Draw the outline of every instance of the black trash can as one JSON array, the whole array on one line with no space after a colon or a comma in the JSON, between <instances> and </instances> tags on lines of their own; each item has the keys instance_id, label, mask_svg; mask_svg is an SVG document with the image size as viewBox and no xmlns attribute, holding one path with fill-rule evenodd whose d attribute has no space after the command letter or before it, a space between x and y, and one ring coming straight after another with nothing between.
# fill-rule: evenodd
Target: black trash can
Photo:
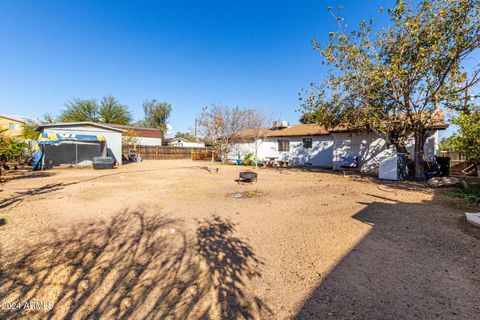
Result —
<instances>
[{"instance_id":1,"label":"black trash can","mask_svg":"<svg viewBox=\"0 0 480 320\"><path fill-rule=\"evenodd\" d=\"M450 166L450 157L436 157L437 165L438 163L438 168L439 176L445 177L449 176Z\"/></svg>"}]
</instances>

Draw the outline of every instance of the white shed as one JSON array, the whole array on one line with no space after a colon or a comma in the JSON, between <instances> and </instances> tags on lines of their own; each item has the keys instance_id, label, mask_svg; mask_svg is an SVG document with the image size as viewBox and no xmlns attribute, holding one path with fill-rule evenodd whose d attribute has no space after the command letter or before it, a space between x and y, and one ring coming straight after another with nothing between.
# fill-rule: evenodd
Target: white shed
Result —
<instances>
[{"instance_id":1,"label":"white shed","mask_svg":"<svg viewBox=\"0 0 480 320\"><path fill-rule=\"evenodd\" d=\"M45 145L44 163L54 162L53 165L67 164L88 165L92 164L93 157L105 155L113 158L114 162L122 165L122 133L124 130L106 125L92 122L64 122L66 123L43 124L35 129L41 133L39 139L52 139L54 136L60 142Z\"/></svg>"}]
</instances>

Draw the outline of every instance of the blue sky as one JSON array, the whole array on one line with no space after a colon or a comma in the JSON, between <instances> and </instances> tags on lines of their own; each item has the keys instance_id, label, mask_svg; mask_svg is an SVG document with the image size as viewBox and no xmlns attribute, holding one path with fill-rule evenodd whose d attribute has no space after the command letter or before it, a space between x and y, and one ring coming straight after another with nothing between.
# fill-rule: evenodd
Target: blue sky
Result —
<instances>
[{"instance_id":1,"label":"blue sky","mask_svg":"<svg viewBox=\"0 0 480 320\"><path fill-rule=\"evenodd\" d=\"M326 7L344 5L343 15L351 26L366 18L379 16L378 7L390 7L394 1L361 0L335 1L249 1L45 1L2 0L0 4L0 113L39 117L46 112L58 115L65 102L74 98L99 98L106 94L112 94L128 106L137 120L143 116L141 106L142 100L155 98L173 104L173 110L170 121L174 131L184 131L193 126L194 119L203 106L217 102L233 106L259 108L291 123L298 123L298 92L311 82L321 80L326 71L317 52L313 50L310 40L315 37L320 41L327 41L329 31L335 30L336 24Z\"/></svg>"}]
</instances>

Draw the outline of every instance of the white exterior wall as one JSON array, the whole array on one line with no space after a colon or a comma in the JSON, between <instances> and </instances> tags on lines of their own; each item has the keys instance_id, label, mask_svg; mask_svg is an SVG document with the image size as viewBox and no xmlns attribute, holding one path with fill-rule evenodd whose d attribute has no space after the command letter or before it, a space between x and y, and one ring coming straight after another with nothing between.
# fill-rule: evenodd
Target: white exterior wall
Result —
<instances>
[{"instance_id":1,"label":"white exterior wall","mask_svg":"<svg viewBox=\"0 0 480 320\"><path fill-rule=\"evenodd\" d=\"M114 161L118 161L119 164L122 164L122 133L97 127L77 126L73 126L71 127L44 128L43 132L48 133L72 134L95 135L102 135L106 138L107 155L113 157ZM89 164L85 160L83 164Z\"/></svg>"},{"instance_id":2,"label":"white exterior wall","mask_svg":"<svg viewBox=\"0 0 480 320\"><path fill-rule=\"evenodd\" d=\"M161 138L143 137L137 137L136 140L138 141L138 145L147 146L161 146L162 144L162 140Z\"/></svg>"},{"instance_id":3,"label":"white exterior wall","mask_svg":"<svg viewBox=\"0 0 480 320\"><path fill-rule=\"evenodd\" d=\"M387 149L385 140L373 133L358 135L352 135L348 133L334 133L333 135L334 144L333 165L333 169L341 169L341 158L347 156L358 156L358 167L361 172L377 172L380 161L385 157L395 152L395 149L393 145L388 148ZM435 155L435 151L438 146L438 131L434 131L430 132L425 143L424 148L425 155L427 159L431 159ZM409 139L406 144L407 145L407 149L412 155L414 150L414 144L413 139Z\"/></svg>"},{"instance_id":4,"label":"white exterior wall","mask_svg":"<svg viewBox=\"0 0 480 320\"><path fill-rule=\"evenodd\" d=\"M387 148L384 140L373 133L358 135L352 135L348 133L334 133L330 135L297 137L270 137L263 141L259 140L258 155L259 159L264 160L268 157L275 157L279 160L288 160L290 164L295 166L302 165L309 163L314 166L332 167L334 169L341 169L341 159L345 156L358 156L359 164L358 169L363 172L377 172L380 160L394 152L394 147ZM228 158L231 160L236 160L239 154L243 158L248 152L255 153L255 143L253 142L234 144ZM424 148L426 158L429 159L433 157L438 146L438 131L435 130L430 133L426 141ZM285 139L290 141L290 148L289 152L278 152L278 139ZM307 149L303 147L303 138L312 138L312 148ZM407 144L407 149L413 154L413 140L411 139Z\"/></svg>"},{"instance_id":5,"label":"white exterior wall","mask_svg":"<svg viewBox=\"0 0 480 320\"><path fill-rule=\"evenodd\" d=\"M264 160L268 157L276 157L278 160L289 161L290 164L295 166L302 165L309 163L314 166L332 167L333 151L333 142L330 134L324 136L294 137L279 138L277 137L267 137L263 142L259 139L258 146L258 158ZM239 143L234 145L229 155L229 159L237 159L239 153L242 158L248 152L255 153L255 143L251 142L249 143ZM290 147L288 152L278 152L278 140L280 139L290 140ZM312 148L303 148L303 138L312 138Z\"/></svg>"}]
</instances>

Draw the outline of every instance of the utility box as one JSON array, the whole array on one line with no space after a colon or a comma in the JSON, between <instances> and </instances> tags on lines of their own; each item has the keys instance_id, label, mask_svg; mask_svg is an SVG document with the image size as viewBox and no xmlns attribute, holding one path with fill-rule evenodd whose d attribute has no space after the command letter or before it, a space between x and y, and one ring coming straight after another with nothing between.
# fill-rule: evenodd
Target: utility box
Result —
<instances>
[{"instance_id":1,"label":"utility box","mask_svg":"<svg viewBox=\"0 0 480 320\"><path fill-rule=\"evenodd\" d=\"M385 158L380 161L379 170L379 179L388 180L405 180L408 176L407 162L407 158L406 154L397 153L397 154L392 155Z\"/></svg>"},{"instance_id":2,"label":"utility box","mask_svg":"<svg viewBox=\"0 0 480 320\"><path fill-rule=\"evenodd\" d=\"M112 157L94 157L93 160L93 168L96 169L113 169L114 165L114 161Z\"/></svg>"}]
</instances>

